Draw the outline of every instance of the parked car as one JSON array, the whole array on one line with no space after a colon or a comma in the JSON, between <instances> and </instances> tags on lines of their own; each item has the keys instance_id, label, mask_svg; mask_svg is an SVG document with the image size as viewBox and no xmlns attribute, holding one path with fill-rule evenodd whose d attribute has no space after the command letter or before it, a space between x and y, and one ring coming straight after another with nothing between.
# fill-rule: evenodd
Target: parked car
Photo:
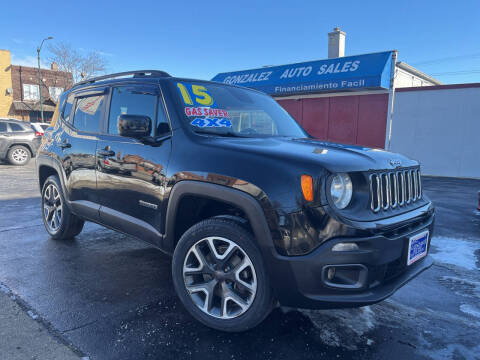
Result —
<instances>
[{"instance_id":1,"label":"parked car","mask_svg":"<svg viewBox=\"0 0 480 360\"><path fill-rule=\"evenodd\" d=\"M36 133L37 136L43 136L46 130L50 125L51 124L45 123L31 123L31 126Z\"/></svg>"},{"instance_id":2,"label":"parked car","mask_svg":"<svg viewBox=\"0 0 480 360\"><path fill-rule=\"evenodd\" d=\"M138 71L99 77L78 83L60 97L52 132L45 134L37 160L38 177L42 199L42 215L46 230L53 239L67 239L80 234L85 221L92 221L143 240L173 256L172 269L173 284L181 301L193 317L210 327L226 331L242 331L258 325L276 304L305 308L337 308L369 305L384 299L433 264L428 254L434 219L433 205L422 191L419 162L383 150L325 142L311 138L277 102L263 93L242 87L205 81L176 78L160 71Z\"/></svg>"},{"instance_id":3,"label":"parked car","mask_svg":"<svg viewBox=\"0 0 480 360\"><path fill-rule=\"evenodd\" d=\"M41 142L41 137L37 135L31 127L29 123L12 119L0 119L0 160L6 160L13 165L25 165L30 161L31 157L35 157L38 148Z\"/></svg>"}]
</instances>

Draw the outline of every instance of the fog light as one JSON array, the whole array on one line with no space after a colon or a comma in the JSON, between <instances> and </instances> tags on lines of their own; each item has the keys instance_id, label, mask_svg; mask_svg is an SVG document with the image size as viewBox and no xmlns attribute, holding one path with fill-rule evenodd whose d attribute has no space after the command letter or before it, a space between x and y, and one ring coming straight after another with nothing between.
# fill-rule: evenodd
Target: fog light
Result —
<instances>
[{"instance_id":1,"label":"fog light","mask_svg":"<svg viewBox=\"0 0 480 360\"><path fill-rule=\"evenodd\" d=\"M357 244L355 243L337 243L332 247L332 251L336 252L355 251L359 250L359 248Z\"/></svg>"},{"instance_id":2,"label":"fog light","mask_svg":"<svg viewBox=\"0 0 480 360\"><path fill-rule=\"evenodd\" d=\"M335 268L331 267L328 270L327 276L328 280L332 280L334 278L335 274Z\"/></svg>"},{"instance_id":3,"label":"fog light","mask_svg":"<svg viewBox=\"0 0 480 360\"><path fill-rule=\"evenodd\" d=\"M366 266L362 264L339 264L335 265L327 265L322 268L322 282L329 287L345 289L359 289L366 286L368 278L368 270Z\"/></svg>"}]
</instances>

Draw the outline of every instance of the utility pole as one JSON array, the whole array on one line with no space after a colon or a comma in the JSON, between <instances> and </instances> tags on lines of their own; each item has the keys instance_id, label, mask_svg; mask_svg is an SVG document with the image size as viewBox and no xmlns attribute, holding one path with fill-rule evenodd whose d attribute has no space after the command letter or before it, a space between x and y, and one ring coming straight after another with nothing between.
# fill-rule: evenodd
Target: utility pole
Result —
<instances>
[{"instance_id":1,"label":"utility pole","mask_svg":"<svg viewBox=\"0 0 480 360\"><path fill-rule=\"evenodd\" d=\"M38 78L39 94L40 106L41 116L42 124L44 121L43 106L42 87L41 75L40 62L40 52L43 45L44 41L53 39L54 38L50 36L42 40L41 44L37 49L38 69Z\"/></svg>"}]
</instances>

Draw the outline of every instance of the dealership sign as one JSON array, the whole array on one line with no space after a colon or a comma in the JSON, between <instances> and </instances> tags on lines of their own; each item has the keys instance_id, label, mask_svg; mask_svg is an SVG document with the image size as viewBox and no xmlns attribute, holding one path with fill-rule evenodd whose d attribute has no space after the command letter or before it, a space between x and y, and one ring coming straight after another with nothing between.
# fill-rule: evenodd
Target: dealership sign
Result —
<instances>
[{"instance_id":1,"label":"dealership sign","mask_svg":"<svg viewBox=\"0 0 480 360\"><path fill-rule=\"evenodd\" d=\"M244 86L262 91L272 95L283 95L301 93L310 93L326 91L338 91L352 89L389 89L390 85L392 51L345 57L286 65L268 67L218 74L211 80L231 84Z\"/></svg>"}]
</instances>

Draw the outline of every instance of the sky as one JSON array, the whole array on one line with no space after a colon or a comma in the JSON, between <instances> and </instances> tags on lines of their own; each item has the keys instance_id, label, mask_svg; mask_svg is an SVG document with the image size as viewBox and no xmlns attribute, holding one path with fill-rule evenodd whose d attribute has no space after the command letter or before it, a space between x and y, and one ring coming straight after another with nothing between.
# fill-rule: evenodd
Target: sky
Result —
<instances>
[{"instance_id":1,"label":"sky","mask_svg":"<svg viewBox=\"0 0 480 360\"><path fill-rule=\"evenodd\" d=\"M399 51L399 59L446 83L480 82L480 0L437 1L321 1L279 1L215 1L140 1L67 1L50 0L46 2L14 1L8 3L8 11L3 14L0 48L11 50L13 64L36 66L36 48L44 37L53 36L52 42L65 42L81 52L98 51L108 61L108 73L139 69L161 69L175 76L208 79L221 72L323 59L327 57L327 33L337 26L346 32L346 56L394 49ZM48 52L46 46L42 51L43 65L47 66Z\"/></svg>"}]
</instances>

